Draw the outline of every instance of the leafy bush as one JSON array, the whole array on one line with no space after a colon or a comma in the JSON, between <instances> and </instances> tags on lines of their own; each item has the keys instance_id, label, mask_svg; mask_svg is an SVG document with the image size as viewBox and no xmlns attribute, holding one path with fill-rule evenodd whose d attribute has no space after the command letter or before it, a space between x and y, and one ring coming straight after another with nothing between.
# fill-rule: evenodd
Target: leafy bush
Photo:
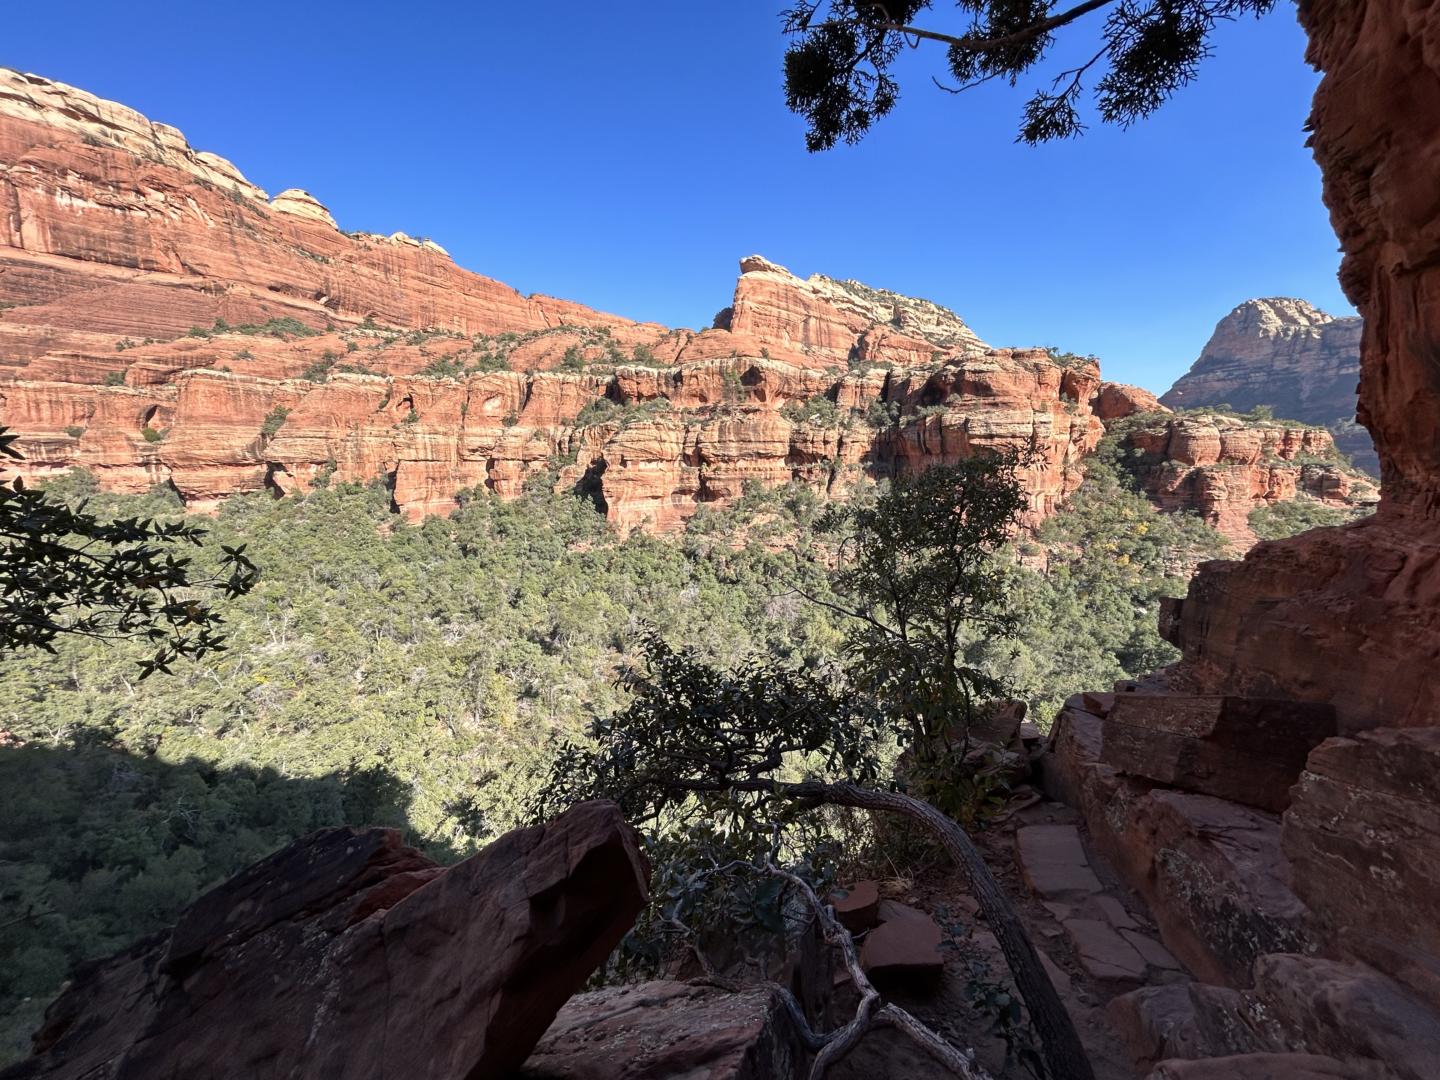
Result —
<instances>
[{"instance_id":1,"label":"leafy bush","mask_svg":"<svg viewBox=\"0 0 1440 1080\"><path fill-rule=\"evenodd\" d=\"M268 437L274 436L284 424L291 410L283 406L275 406L265 417L262 423L261 430L262 435Z\"/></svg>"},{"instance_id":2,"label":"leafy bush","mask_svg":"<svg viewBox=\"0 0 1440 1080\"><path fill-rule=\"evenodd\" d=\"M266 336L284 339L291 337L308 337L320 335L323 331L313 328L293 317L275 317L262 324L244 324L228 328L229 333L254 336ZM201 331L197 335L192 328L191 335L209 337L211 332Z\"/></svg>"},{"instance_id":3,"label":"leafy bush","mask_svg":"<svg viewBox=\"0 0 1440 1080\"><path fill-rule=\"evenodd\" d=\"M158 443L162 441L168 433L168 429L156 429L150 426L146 426L141 429L142 436L147 443Z\"/></svg>"},{"instance_id":4,"label":"leafy bush","mask_svg":"<svg viewBox=\"0 0 1440 1080\"><path fill-rule=\"evenodd\" d=\"M70 425L65 428L66 433L70 438L78 439L82 437L87 430L85 427L77 425Z\"/></svg>"},{"instance_id":5,"label":"leafy bush","mask_svg":"<svg viewBox=\"0 0 1440 1080\"><path fill-rule=\"evenodd\" d=\"M825 395L817 395L804 402L789 401L781 410L782 414L793 423L811 423L826 427L837 427L841 421L841 416L835 402Z\"/></svg>"},{"instance_id":6,"label":"leafy bush","mask_svg":"<svg viewBox=\"0 0 1440 1080\"><path fill-rule=\"evenodd\" d=\"M125 385L126 381L125 373L122 371L111 371L106 373L103 383L106 386L120 386Z\"/></svg>"},{"instance_id":7,"label":"leafy bush","mask_svg":"<svg viewBox=\"0 0 1440 1080\"><path fill-rule=\"evenodd\" d=\"M884 429L898 423L901 415L901 409L898 402L886 402L877 398L870 402L865 415L865 422L872 427Z\"/></svg>"},{"instance_id":8,"label":"leafy bush","mask_svg":"<svg viewBox=\"0 0 1440 1080\"><path fill-rule=\"evenodd\" d=\"M301 374L302 379L312 382L325 382L338 361L339 357L334 351L326 349L322 354L321 358L306 367Z\"/></svg>"},{"instance_id":9,"label":"leafy bush","mask_svg":"<svg viewBox=\"0 0 1440 1080\"><path fill-rule=\"evenodd\" d=\"M1283 539L1316 528L1340 525L1354 518L1355 514L1337 507L1331 507L1317 500L1302 496L1295 499L1257 508L1248 515L1248 524L1257 537L1263 540Z\"/></svg>"}]
</instances>

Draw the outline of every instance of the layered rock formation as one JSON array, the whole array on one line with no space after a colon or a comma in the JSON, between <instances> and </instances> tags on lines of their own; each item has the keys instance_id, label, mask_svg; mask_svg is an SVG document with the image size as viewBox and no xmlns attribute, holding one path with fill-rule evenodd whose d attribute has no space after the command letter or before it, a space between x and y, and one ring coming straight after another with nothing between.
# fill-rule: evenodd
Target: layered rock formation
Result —
<instances>
[{"instance_id":1,"label":"layered rock formation","mask_svg":"<svg viewBox=\"0 0 1440 1080\"><path fill-rule=\"evenodd\" d=\"M1309 59L1324 72L1311 117L1313 151L1323 170L1325 197L1345 254L1340 281L1363 315L1359 417L1373 435L1383 478L1378 512L1366 521L1259 544L1242 561L1207 563L1161 624L1183 650L1183 661L1145 687L1142 710L1156 722L1117 728L1123 744L1112 747L1112 718L1136 711L1103 694L1074 699L1061 718L1049 763L1054 790L1084 807L1092 838L1150 903L1170 948L1197 974L1242 996L1194 992L1169 1027L1188 1031L1183 1056L1216 1060L1161 1068L1156 1075L1306 1075L1301 1063L1270 1060L1302 1051L1345 1062L1315 1074L1425 1078L1440 1071L1440 942L1433 934L1440 846L1440 692L1434 674L1440 655L1440 367L1433 361L1440 332L1440 238L1434 170L1440 139L1440 7L1432 0L1309 0L1299 11L1311 38ZM1196 693L1245 699L1267 719L1251 727L1209 723L1203 756L1172 738ZM1238 769L1263 765L1269 787L1288 791L1268 805L1248 792L1243 806L1217 774L1229 760ZM1286 724L1284 711L1299 701L1332 709L1338 736L1312 717ZM1243 1006L1223 1037L1192 1039L1224 1019L1210 1007L1228 999ZM1157 999L1148 1018L1141 1026L1157 1032L1164 1007Z\"/></svg>"},{"instance_id":2,"label":"layered rock formation","mask_svg":"<svg viewBox=\"0 0 1440 1080\"><path fill-rule=\"evenodd\" d=\"M1248 419L1222 413L1188 413L1181 415L1153 412L1138 415L1111 429L1120 440L1124 463L1153 502L1164 510L1192 510L1243 550L1256 540L1249 519L1254 510L1303 497L1351 514L1368 512L1378 499L1378 488L1369 477L1343 461L1328 430L1283 422Z\"/></svg>"},{"instance_id":3,"label":"layered rock formation","mask_svg":"<svg viewBox=\"0 0 1440 1080\"><path fill-rule=\"evenodd\" d=\"M1356 387L1359 376L1362 326L1360 317L1335 318L1298 298L1266 298L1244 301L1219 322L1195 363L1159 400L1168 407L1189 409L1227 405L1243 413L1261 405L1273 409L1274 415L1330 428L1341 451L1367 472L1378 476L1378 460L1369 434L1355 423Z\"/></svg>"},{"instance_id":4,"label":"layered rock formation","mask_svg":"<svg viewBox=\"0 0 1440 1080\"><path fill-rule=\"evenodd\" d=\"M796 479L828 493L856 479L963 457L981 446L1034 445L1041 456L1027 478L1033 519L1047 515L1081 480L1080 460L1102 433L1089 405L1099 381L1095 365L1060 366L1041 351L989 350L956 315L936 305L818 276L804 282L759 256L745 259L731 306L715 326L699 333L634 322L543 296L524 297L498 282L461 270L431 241L342 232L314 196L293 188L269 200L226 160L192 149L178 132L115 104L40 78L6 71L0 73L0 364L0 420L24 434L25 472L38 480L76 466L92 469L106 488L133 491L167 483L200 510L237 491L301 491L319 476L390 483L397 508L412 519L454 508L458 491L480 485L510 496L530 480L586 491L622 527L672 528L705 503L724 503L753 481L769 486Z\"/></svg>"},{"instance_id":5,"label":"layered rock formation","mask_svg":"<svg viewBox=\"0 0 1440 1080\"><path fill-rule=\"evenodd\" d=\"M523 296L499 282L462 270L431 240L343 232L313 194L292 188L269 199L228 161L190 147L179 132L121 106L34 76L0 70L0 422L23 434L24 475L42 481L75 467L91 469L105 488L136 493L165 483L198 511L248 491L297 492L324 478L386 482L409 520L452 510L462 490L481 486L510 497L530 482L583 492L621 528L674 529L705 504L725 504L751 485L798 481L825 495L842 493L861 477L883 477L961 458L983 447L1027 446L1039 453L1025 477L1031 524L1050 514L1083 479L1083 461L1111 421L1159 406L1144 390L1100 382L1096 363L1034 350L990 350L955 313L932 303L817 275L805 280L756 255L743 260L732 303L701 332L635 322L544 296ZM1163 507L1199 509L1238 541L1249 542L1243 519L1252 505L1323 487L1327 498L1347 498L1334 483L1265 470L1237 478L1231 456L1163 474L1153 493Z\"/></svg>"},{"instance_id":6,"label":"layered rock formation","mask_svg":"<svg viewBox=\"0 0 1440 1080\"><path fill-rule=\"evenodd\" d=\"M6 1079L137 1078L296 1076L455 1078L505 1076L522 1064L555 1015L629 929L647 896L649 871L634 834L611 803L583 803L546 825L511 832L466 861L445 870L403 844L395 830L331 828L297 841L197 899L173 928L83 970L48 1011L32 1057L3 1072Z\"/></svg>"}]
</instances>

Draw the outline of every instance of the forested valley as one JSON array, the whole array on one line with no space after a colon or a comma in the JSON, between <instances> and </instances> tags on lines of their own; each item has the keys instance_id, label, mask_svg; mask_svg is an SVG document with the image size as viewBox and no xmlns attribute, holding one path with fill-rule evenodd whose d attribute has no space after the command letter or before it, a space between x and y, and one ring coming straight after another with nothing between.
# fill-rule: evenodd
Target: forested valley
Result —
<instances>
[{"instance_id":1,"label":"forested valley","mask_svg":"<svg viewBox=\"0 0 1440 1080\"><path fill-rule=\"evenodd\" d=\"M8 823L0 859L0 891L17 917L0 926L0 1001L6 1052L14 1055L72 966L165 927L197 893L289 840L323 825L390 823L436 859L459 859L523 819L556 745L627 702L619 676L637 663L647 631L720 667L755 656L796 668L820 668L835 659L844 631L825 605L836 554L817 495L801 486L753 491L727 509L702 512L679 536L619 535L582 499L534 489L516 502L474 492L451 517L408 527L391 513L389 493L379 484L328 486L301 498L235 497L214 518L197 563L216 564L222 546L243 544L262 574L253 592L224 606L227 651L139 679L145 644L70 637L57 640L55 655L27 651L7 659L0 674L0 816ZM1024 700L1043 727L1065 695L1154 670L1176 654L1156 633L1157 598L1181 593L1191 567L1223 550L1220 536L1190 516L1161 514L1129 485L1112 445L1091 460L1085 484L1060 514L998 556L1021 634L971 646L968 659ZM93 478L78 472L51 486L50 494L110 517L177 517L183 512L171 492L125 497L97 492Z\"/></svg>"}]
</instances>

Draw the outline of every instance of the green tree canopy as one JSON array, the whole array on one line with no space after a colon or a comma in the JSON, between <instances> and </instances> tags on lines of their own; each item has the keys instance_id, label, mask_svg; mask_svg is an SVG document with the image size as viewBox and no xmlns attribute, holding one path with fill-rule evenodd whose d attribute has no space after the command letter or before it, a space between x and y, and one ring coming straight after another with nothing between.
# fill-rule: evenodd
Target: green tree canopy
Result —
<instances>
[{"instance_id":1,"label":"green tree canopy","mask_svg":"<svg viewBox=\"0 0 1440 1080\"><path fill-rule=\"evenodd\" d=\"M169 664L181 657L197 658L223 648L222 616L203 601L206 592L217 591L232 599L251 590L259 574L240 545L224 548L219 576L195 576L190 557L176 555L173 545L200 545L206 531L188 523L135 517L107 521L34 490L17 477L0 485L0 654L31 647L51 652L59 635L146 639L156 650L139 663L142 678L156 671L169 672ZM18 460L23 456L13 446L19 437L0 427L0 455Z\"/></svg>"},{"instance_id":2,"label":"green tree canopy","mask_svg":"<svg viewBox=\"0 0 1440 1080\"><path fill-rule=\"evenodd\" d=\"M1092 70L1100 73L1092 91L1101 121L1126 126L1153 113L1178 89L1189 83L1210 51L1210 36L1218 22L1268 13L1276 0L1085 0L1065 9L1051 0L955 0L952 26L942 29L915 24L937 6L930 0L800 0L784 14L784 29L793 39L783 59L787 105L807 120L807 147L812 151L828 150L841 140L856 143L898 102L900 87L893 71L905 48L931 44L945 47L944 72L954 85L936 84L955 93L998 78L1015 87L1021 77L1044 65L1063 28L1108 8L1094 51L1069 68L1056 71L1031 95L1022 112L1019 139L1030 144L1078 135L1084 128L1078 106Z\"/></svg>"}]
</instances>

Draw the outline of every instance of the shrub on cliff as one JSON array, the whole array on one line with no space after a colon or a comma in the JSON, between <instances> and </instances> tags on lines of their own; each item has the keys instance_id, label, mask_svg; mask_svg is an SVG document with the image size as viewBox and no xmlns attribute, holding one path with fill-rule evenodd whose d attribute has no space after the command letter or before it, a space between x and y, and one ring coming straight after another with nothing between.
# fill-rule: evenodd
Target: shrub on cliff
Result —
<instances>
[{"instance_id":1,"label":"shrub on cliff","mask_svg":"<svg viewBox=\"0 0 1440 1080\"><path fill-rule=\"evenodd\" d=\"M1248 515L1248 525L1260 540L1282 539L1316 528L1340 525L1353 519L1354 515L1340 508L1329 506L1317 500L1302 496L1295 499L1257 508Z\"/></svg>"},{"instance_id":2,"label":"shrub on cliff","mask_svg":"<svg viewBox=\"0 0 1440 1080\"><path fill-rule=\"evenodd\" d=\"M273 437L284 424L290 412L288 408L281 406L276 406L262 419L261 434L266 437Z\"/></svg>"}]
</instances>

